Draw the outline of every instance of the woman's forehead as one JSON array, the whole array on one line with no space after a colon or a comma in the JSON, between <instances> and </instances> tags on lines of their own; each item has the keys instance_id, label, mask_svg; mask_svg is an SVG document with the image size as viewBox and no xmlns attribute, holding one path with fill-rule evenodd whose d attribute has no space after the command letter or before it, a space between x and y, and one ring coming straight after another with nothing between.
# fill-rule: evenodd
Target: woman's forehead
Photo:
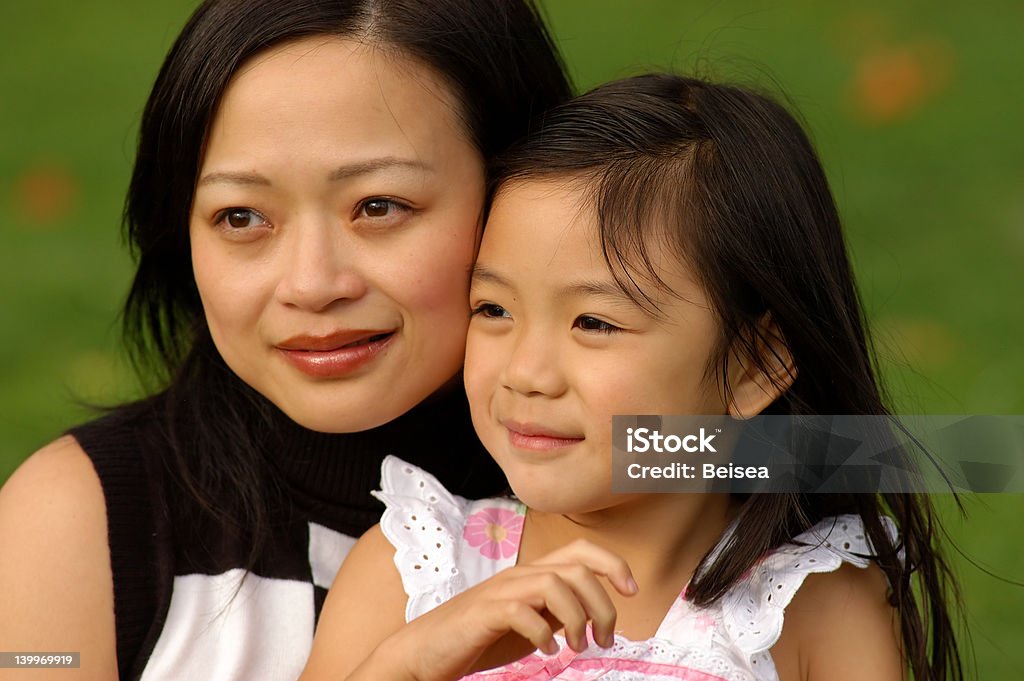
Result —
<instances>
[{"instance_id":1,"label":"woman's forehead","mask_svg":"<svg viewBox=\"0 0 1024 681\"><path fill-rule=\"evenodd\" d=\"M443 171L453 157L477 152L455 109L450 88L429 69L414 61L364 43L341 38L315 37L276 46L255 57L238 71L227 87L211 125L204 165L251 166L296 163L314 164L320 155L326 164L384 158L401 159Z\"/></svg>"}]
</instances>

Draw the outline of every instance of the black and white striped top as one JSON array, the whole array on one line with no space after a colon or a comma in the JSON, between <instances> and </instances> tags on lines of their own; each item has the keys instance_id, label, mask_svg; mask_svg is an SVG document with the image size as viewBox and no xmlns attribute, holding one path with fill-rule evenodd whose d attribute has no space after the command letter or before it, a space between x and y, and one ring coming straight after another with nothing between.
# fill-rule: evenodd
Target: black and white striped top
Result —
<instances>
[{"instance_id":1,"label":"black and white striped top","mask_svg":"<svg viewBox=\"0 0 1024 681\"><path fill-rule=\"evenodd\" d=\"M368 494L378 486L383 456L393 454L433 472L452 490L467 496L483 496L503 489L503 478L474 436L462 392L428 405L422 405L389 424L358 434L328 435L303 429L279 412L276 418L283 437L280 451L266 453L279 472L290 510L275 525L273 536L247 573L248 547L211 519L177 527L173 519L185 516L176 505L196 503L169 481L164 451L152 451L139 443L152 442L158 419L116 412L70 431L93 461L106 498L114 592L118 666L121 679L197 679L294 680L305 664L324 597L343 558L359 536L378 520L383 507Z\"/></svg>"}]
</instances>

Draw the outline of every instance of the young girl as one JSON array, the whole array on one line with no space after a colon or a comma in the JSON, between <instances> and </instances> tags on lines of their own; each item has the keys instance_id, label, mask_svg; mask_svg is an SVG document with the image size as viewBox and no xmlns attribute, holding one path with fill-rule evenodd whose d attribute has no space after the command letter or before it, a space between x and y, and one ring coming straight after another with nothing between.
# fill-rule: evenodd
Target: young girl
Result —
<instances>
[{"instance_id":1,"label":"young girl","mask_svg":"<svg viewBox=\"0 0 1024 681\"><path fill-rule=\"evenodd\" d=\"M475 257L486 196L485 161L525 134L533 116L569 98L569 86L546 30L530 0L207 0L198 7L165 59L146 107L125 215L126 232L139 263L124 312L125 332L151 396L75 429L28 459L0 491L0 648L10 651L79 651L83 673L90 679L296 679L305 663L324 596L348 547L381 516L371 495L385 453L408 457L462 493L481 496L505 489L505 482L474 436L461 384L470 265ZM447 439L426 441L439 428Z\"/></svg>"},{"instance_id":2,"label":"young girl","mask_svg":"<svg viewBox=\"0 0 1024 681\"><path fill-rule=\"evenodd\" d=\"M557 679L900 680L910 668L917 680L963 677L945 600L947 570L934 545L934 522L926 499L909 495L831 495L611 494L612 414L884 414L861 313L835 207L821 166L800 127L780 105L746 90L667 75L647 75L604 86L554 111L539 131L499 163L498 189L473 275L465 377L475 429L508 478L517 498L466 502L411 464L389 458L383 466L384 519L358 543L334 583L306 673L309 678L394 679Z\"/></svg>"}]
</instances>

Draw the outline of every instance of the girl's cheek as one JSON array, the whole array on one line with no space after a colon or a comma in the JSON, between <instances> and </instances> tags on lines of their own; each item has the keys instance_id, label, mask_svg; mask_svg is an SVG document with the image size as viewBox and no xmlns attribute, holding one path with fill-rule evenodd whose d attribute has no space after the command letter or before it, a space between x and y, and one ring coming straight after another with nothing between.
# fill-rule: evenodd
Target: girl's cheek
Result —
<instances>
[{"instance_id":1,"label":"girl's cheek","mask_svg":"<svg viewBox=\"0 0 1024 681\"><path fill-rule=\"evenodd\" d=\"M471 324L467 337L466 356L466 362L464 370L466 390L471 404L476 403L483 404L496 388L501 369L502 358L500 354L500 348L487 335L473 329Z\"/></svg>"}]
</instances>

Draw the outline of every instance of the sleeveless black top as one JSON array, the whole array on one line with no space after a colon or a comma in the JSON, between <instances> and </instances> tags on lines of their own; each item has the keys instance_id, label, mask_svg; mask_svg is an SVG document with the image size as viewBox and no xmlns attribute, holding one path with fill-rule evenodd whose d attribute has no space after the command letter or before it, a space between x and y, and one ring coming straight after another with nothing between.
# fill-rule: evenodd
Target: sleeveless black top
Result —
<instances>
[{"instance_id":1,"label":"sleeveless black top","mask_svg":"<svg viewBox=\"0 0 1024 681\"><path fill-rule=\"evenodd\" d=\"M266 442L263 455L279 484L283 501L269 537L253 561L250 546L208 512L177 481L163 434L168 427L161 415L165 395L150 399L146 408L126 407L69 431L91 459L101 482L106 504L113 577L118 666L121 679L296 679L305 663L323 600L341 561L357 537L378 521L384 507L368 494L379 485L381 460L392 454L432 472L453 492L469 497L485 496L505 489L504 477L473 434L464 394L460 390L419 406L389 424L361 433L331 435L305 430L276 409L271 409L272 429L280 436Z\"/></svg>"}]
</instances>

